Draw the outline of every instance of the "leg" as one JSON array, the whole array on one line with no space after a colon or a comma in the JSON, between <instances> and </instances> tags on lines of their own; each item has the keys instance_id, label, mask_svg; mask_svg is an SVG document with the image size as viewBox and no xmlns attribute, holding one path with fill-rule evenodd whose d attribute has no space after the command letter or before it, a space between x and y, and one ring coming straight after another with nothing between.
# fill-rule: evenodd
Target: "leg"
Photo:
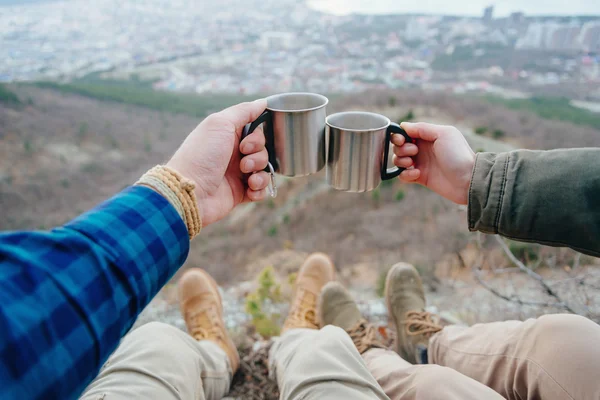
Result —
<instances>
[{"instance_id":1,"label":"leg","mask_svg":"<svg viewBox=\"0 0 600 400\"><path fill-rule=\"evenodd\" d=\"M363 319L357 306L350 294L342 285L336 282L330 282L322 290L319 302L319 315L322 323L334 325L346 330L354 342L355 347L362 355L370 372L387 396L394 400L430 399L471 400L488 399L492 400L503 398L489 388L451 369L438 366L415 366L404 360L396 353L385 348L377 339L376 331L373 326Z\"/></svg>"},{"instance_id":2,"label":"leg","mask_svg":"<svg viewBox=\"0 0 600 400\"><path fill-rule=\"evenodd\" d=\"M151 323L143 326L126 336L117 350L111 357L100 374L83 395L84 400L115 399L129 400L136 399L184 399L219 400L228 393L231 379L239 365L239 355L224 326L221 299L216 282L205 272L199 269L189 269L179 280L179 296L181 309L190 335L168 325L159 323Z\"/></svg>"},{"instance_id":3,"label":"leg","mask_svg":"<svg viewBox=\"0 0 600 400\"><path fill-rule=\"evenodd\" d=\"M99 375L90 385L82 396L82 400L115 399L127 400L138 399L221 399L228 392L231 378L229 364L226 353L217 345L209 341L198 342L185 333L167 324L153 322L138 328L125 337L117 350L109 359Z\"/></svg>"},{"instance_id":4,"label":"leg","mask_svg":"<svg viewBox=\"0 0 600 400\"><path fill-rule=\"evenodd\" d=\"M289 314L285 322L282 335L272 348L270 355L270 371L277 379L282 399L312 399L333 398L364 399L387 399L370 374L348 335L342 330L332 326L318 331L317 301L323 286L334 279L335 271L333 264L326 255L317 253L308 257L298 273L294 297Z\"/></svg>"},{"instance_id":5,"label":"leg","mask_svg":"<svg viewBox=\"0 0 600 400\"><path fill-rule=\"evenodd\" d=\"M549 315L523 322L515 321L479 324L469 328L453 326L443 328L438 325L436 317L425 311L424 293L418 273L413 267L407 264L399 264L391 268L386 281L386 297L390 315L396 326L399 352L418 361L449 367L493 389L508 399L542 399L546 400L563 399L600 399L600 386L597 379L600 368L600 326L580 316L568 315Z\"/></svg>"},{"instance_id":6,"label":"leg","mask_svg":"<svg viewBox=\"0 0 600 400\"><path fill-rule=\"evenodd\" d=\"M600 326L585 318L573 315L548 315L535 319L531 319L523 322L517 321L478 324L468 328L455 326L447 327L431 338L429 346L429 358L430 362L450 367L490 387L510 399L600 399L600 385L598 381L600 368Z\"/></svg>"},{"instance_id":7,"label":"leg","mask_svg":"<svg viewBox=\"0 0 600 400\"><path fill-rule=\"evenodd\" d=\"M396 353L390 350L378 348L373 348L363 354L367 367L387 395L392 400L443 399L450 400L500 400L504 398L488 387L452 369L436 365L413 365L404 360Z\"/></svg>"},{"instance_id":8,"label":"leg","mask_svg":"<svg viewBox=\"0 0 600 400\"><path fill-rule=\"evenodd\" d=\"M270 364L271 372L276 376L282 399L321 399L332 398L364 400L369 399L388 399L368 370L364 362L347 333L338 327L328 326L320 330L304 329L291 329L285 332L279 340L272 347L270 357Z\"/></svg>"}]
</instances>

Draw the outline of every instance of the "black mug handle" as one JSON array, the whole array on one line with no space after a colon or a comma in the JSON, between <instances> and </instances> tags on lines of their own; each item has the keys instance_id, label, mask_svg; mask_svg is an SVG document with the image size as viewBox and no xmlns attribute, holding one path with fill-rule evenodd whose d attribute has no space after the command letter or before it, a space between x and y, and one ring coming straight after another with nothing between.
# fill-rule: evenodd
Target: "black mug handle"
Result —
<instances>
[{"instance_id":1,"label":"black mug handle","mask_svg":"<svg viewBox=\"0 0 600 400\"><path fill-rule=\"evenodd\" d=\"M253 132L263 123L267 122L264 132L266 143L266 147L268 154L269 162L276 172L278 169L278 164L275 152L274 133L272 119L272 112L267 109L253 122L245 126L242 132L241 140L245 139L249 135ZM268 165L265 171L272 172Z\"/></svg>"},{"instance_id":2,"label":"black mug handle","mask_svg":"<svg viewBox=\"0 0 600 400\"><path fill-rule=\"evenodd\" d=\"M386 132L386 136L384 148L384 155L381 173L381 180L389 180L394 178L400 175L405 169L395 166L388 169L387 166L389 157L390 145L392 134L400 134L405 137L407 143L413 143L413 139L407 134L405 130L395 123L391 123Z\"/></svg>"}]
</instances>

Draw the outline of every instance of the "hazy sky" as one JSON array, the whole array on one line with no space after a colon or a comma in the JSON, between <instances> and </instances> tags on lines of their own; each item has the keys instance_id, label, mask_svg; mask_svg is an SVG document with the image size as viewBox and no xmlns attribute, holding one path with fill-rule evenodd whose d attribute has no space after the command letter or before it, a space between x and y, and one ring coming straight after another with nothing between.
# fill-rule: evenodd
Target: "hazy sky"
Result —
<instances>
[{"instance_id":1,"label":"hazy sky","mask_svg":"<svg viewBox=\"0 0 600 400\"><path fill-rule=\"evenodd\" d=\"M421 0L416 1L398 0L309 0L312 6L320 10L337 14L358 13L420 13L466 15L480 15L485 7L491 4L495 4L495 16L505 16L515 11L521 11L531 15L600 15L600 0L506 0L494 2L489 0Z\"/></svg>"}]
</instances>

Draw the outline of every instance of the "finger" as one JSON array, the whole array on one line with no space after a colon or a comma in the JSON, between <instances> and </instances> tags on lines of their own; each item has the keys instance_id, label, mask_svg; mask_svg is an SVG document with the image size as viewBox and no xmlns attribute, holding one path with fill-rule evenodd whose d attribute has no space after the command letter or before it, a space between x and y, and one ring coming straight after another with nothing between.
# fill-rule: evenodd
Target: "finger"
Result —
<instances>
[{"instance_id":1,"label":"finger","mask_svg":"<svg viewBox=\"0 0 600 400\"><path fill-rule=\"evenodd\" d=\"M241 172L246 173L251 173L255 172L260 171L266 168L268 163L268 154L265 148L263 150L257 153L252 154L245 157L240 161L240 168Z\"/></svg>"},{"instance_id":2,"label":"finger","mask_svg":"<svg viewBox=\"0 0 600 400\"><path fill-rule=\"evenodd\" d=\"M434 141L438 139L440 134L444 132L449 128L448 126L431 124L427 123L416 123L404 122L400 125L406 132L410 137L417 139L422 139L428 141Z\"/></svg>"},{"instance_id":3,"label":"finger","mask_svg":"<svg viewBox=\"0 0 600 400\"><path fill-rule=\"evenodd\" d=\"M265 190L261 190L257 191L250 189L248 189L246 193L247 196L249 200L254 202L263 200L264 199L266 195L266 191Z\"/></svg>"},{"instance_id":4,"label":"finger","mask_svg":"<svg viewBox=\"0 0 600 400\"><path fill-rule=\"evenodd\" d=\"M404 136L402 135L396 134L391 136L391 141L394 145L399 146L401 146L405 144L406 140Z\"/></svg>"},{"instance_id":5,"label":"finger","mask_svg":"<svg viewBox=\"0 0 600 400\"><path fill-rule=\"evenodd\" d=\"M251 190L255 191L259 191L263 190L268 186L270 178L269 174L265 171L261 171L252 175L248 179L248 186Z\"/></svg>"},{"instance_id":6,"label":"finger","mask_svg":"<svg viewBox=\"0 0 600 400\"><path fill-rule=\"evenodd\" d=\"M234 124L236 132L241 132L245 125L252 122L256 119L263 113L267 106L267 102L266 99L259 99L252 102L245 102L230 107L218 113L220 117L222 117Z\"/></svg>"},{"instance_id":7,"label":"finger","mask_svg":"<svg viewBox=\"0 0 600 400\"><path fill-rule=\"evenodd\" d=\"M419 150L417 146L414 144L409 143L402 146L394 146L393 151L394 149L394 154L399 157L413 157L417 155Z\"/></svg>"},{"instance_id":8,"label":"finger","mask_svg":"<svg viewBox=\"0 0 600 400\"><path fill-rule=\"evenodd\" d=\"M401 168L408 168L412 166L413 164L413 159L409 157L394 157L394 161L393 159L394 165L395 165Z\"/></svg>"},{"instance_id":9,"label":"finger","mask_svg":"<svg viewBox=\"0 0 600 400\"><path fill-rule=\"evenodd\" d=\"M421 171L418 169L407 169L401 173L399 177L402 182L409 183L413 183L419 179L420 177Z\"/></svg>"},{"instance_id":10,"label":"finger","mask_svg":"<svg viewBox=\"0 0 600 400\"><path fill-rule=\"evenodd\" d=\"M240 144L240 150L243 154L247 155L255 153L260 151L265 148L265 138L263 130L262 125L261 125L252 133L242 140Z\"/></svg>"}]
</instances>

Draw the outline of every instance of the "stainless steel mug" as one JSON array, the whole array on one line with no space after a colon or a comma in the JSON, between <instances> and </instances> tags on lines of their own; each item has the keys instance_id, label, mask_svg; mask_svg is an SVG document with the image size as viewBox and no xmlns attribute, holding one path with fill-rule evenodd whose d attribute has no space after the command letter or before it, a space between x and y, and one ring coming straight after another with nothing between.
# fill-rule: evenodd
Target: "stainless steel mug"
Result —
<instances>
[{"instance_id":1,"label":"stainless steel mug","mask_svg":"<svg viewBox=\"0 0 600 400\"><path fill-rule=\"evenodd\" d=\"M398 124L393 123L385 116L367 112L344 112L331 115L326 120L329 151L327 165L327 178L329 185L339 190L353 192L363 192L372 190L379 186L382 180L387 180L398 176L404 169L399 167L387 168L389 154L389 146L392 134L402 134L409 143L413 141Z\"/></svg>"},{"instance_id":2,"label":"stainless steel mug","mask_svg":"<svg viewBox=\"0 0 600 400\"><path fill-rule=\"evenodd\" d=\"M266 141L266 147L269 154L270 172L276 172L286 176L293 177L304 176L318 172L325 166L326 154L326 148L325 125L327 98L321 95L312 93L286 93L267 97L267 110L253 122L245 127L242 135L242 139L253 132L258 126L264 123L264 130Z\"/></svg>"}]
</instances>

